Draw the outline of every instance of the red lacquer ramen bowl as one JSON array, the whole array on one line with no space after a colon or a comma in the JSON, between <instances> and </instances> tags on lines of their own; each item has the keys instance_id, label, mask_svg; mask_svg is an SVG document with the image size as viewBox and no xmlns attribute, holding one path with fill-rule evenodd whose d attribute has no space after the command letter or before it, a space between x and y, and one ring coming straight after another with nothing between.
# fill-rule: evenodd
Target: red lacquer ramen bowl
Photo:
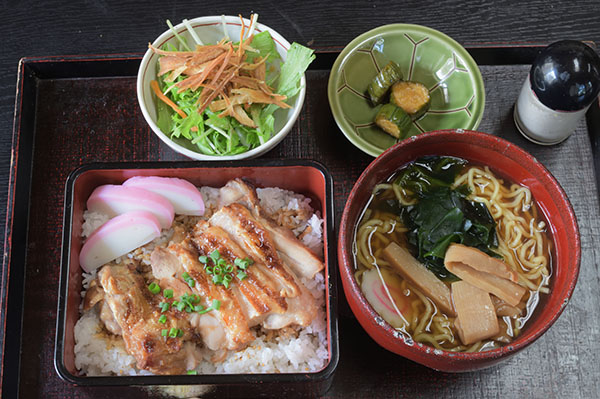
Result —
<instances>
[{"instance_id":1,"label":"red lacquer ramen bowl","mask_svg":"<svg viewBox=\"0 0 600 399\"><path fill-rule=\"evenodd\" d=\"M578 275L581 253L579 230L573 209L563 189L547 169L532 156L517 146L501 138L480 132L459 130L442 130L423 134L401 142L390 148L372 162L361 175L350 194L343 213L339 230L338 250L339 268L346 297L354 314L367 333L380 345L388 350L431 368L448 372L463 372L489 367L515 354L539 338L559 317L566 305L575 287ZM385 180L405 164L425 155L444 155L460 157L478 165L488 165L498 177L528 187L548 223L553 246L550 292L536 310L532 319L528 321L520 335L512 343L496 349L475 353L455 353L439 350L429 346L404 340L393 327L382 319L368 303L354 277L355 265L353 246L356 226L376 184Z\"/></svg>"}]
</instances>

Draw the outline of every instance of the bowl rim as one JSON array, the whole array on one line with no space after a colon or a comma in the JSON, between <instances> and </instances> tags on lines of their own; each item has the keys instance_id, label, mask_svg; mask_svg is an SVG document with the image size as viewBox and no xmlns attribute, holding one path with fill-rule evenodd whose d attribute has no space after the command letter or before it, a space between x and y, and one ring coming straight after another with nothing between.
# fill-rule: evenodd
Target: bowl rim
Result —
<instances>
[{"instance_id":1,"label":"bowl rim","mask_svg":"<svg viewBox=\"0 0 600 399\"><path fill-rule=\"evenodd\" d=\"M223 161L247 159L259 156L275 147L291 130L301 112L306 93L306 79L305 74L302 75L300 83L301 88L292 107L292 114L282 128L264 143L255 148L240 154L221 156L209 155L190 150L171 140L158 126L148 112L148 106L144 98L144 92L149 89L143 83L149 64L156 55L151 49L147 49L143 56L137 73L136 90L138 103L146 122L154 133L168 146L175 151L195 160L208 161ZM196 17L187 21L193 27L200 26L220 25L223 17L227 25L240 26L240 20L239 16L224 15ZM291 45L281 34L264 24L257 22L255 32L269 31L275 42L287 52ZM161 46L167 41L174 37L171 29L167 29L153 41L152 46ZM178 33L187 30L186 25L182 22L172 28ZM244 25L249 26L251 21L243 17Z\"/></svg>"},{"instance_id":2,"label":"bowl rim","mask_svg":"<svg viewBox=\"0 0 600 399\"><path fill-rule=\"evenodd\" d=\"M328 168L320 162L306 159L275 159L260 159L203 163L192 161L147 161L143 162L129 161L87 163L77 168L70 173L65 183L62 242L54 349L54 369L62 380L78 386L144 386L167 385L211 385L266 384L275 383L294 384L321 383L331 380L339 363L338 295L337 256L335 241L333 178ZM231 169L255 168L266 170L273 167L280 168L295 167L312 168L323 176L324 196L321 208L326 214L324 231L327 239L324 243L325 255L324 260L328 278L325 281L325 292L329 294L324 300L328 335L327 347L330 356L324 368L315 372L260 373L177 375L154 375L82 376L72 374L65 365L65 337L69 288L71 253L71 233L73 221L73 204L76 180L86 172L102 170L134 170L157 169L161 170L206 169L217 170L222 168Z\"/></svg>"},{"instance_id":3,"label":"bowl rim","mask_svg":"<svg viewBox=\"0 0 600 399\"><path fill-rule=\"evenodd\" d=\"M476 117L469 119L468 125L461 128L468 130L473 130L477 129L483 117L485 109L485 88L481 72L478 65L466 49L454 39L440 31L423 25L398 23L380 26L363 33L358 36L345 46L336 59L331 69L327 90L330 107L336 123L338 127L349 141L358 148L371 156L376 157L386 151L349 132L343 117L343 113L335 85L334 76L338 74L341 66L356 49L366 41L380 34L388 34L392 31L415 31L424 32L450 44L468 66L473 83L473 92L477 94L477 108L473 113Z\"/></svg>"},{"instance_id":4,"label":"bowl rim","mask_svg":"<svg viewBox=\"0 0 600 399\"><path fill-rule=\"evenodd\" d=\"M361 314L377 325L378 331L384 335L386 339L395 340L401 349L397 353L404 357L433 368L421 360L425 359L431 362L444 361L454 363L458 361L485 362L490 364L481 366L452 370L441 368L445 371L466 371L490 366L501 358L507 357L528 346L542 336L556 321L564 310L575 288L580 270L581 256L581 246L580 233L576 217L571 203L561 185L547 168L532 155L512 142L494 135L473 130L459 129L443 129L424 133L398 143L391 147L370 163L357 180L346 202L339 226L338 243L338 265L345 295L360 299L368 306L360 308ZM372 306L367 302L351 272L354 264L351 247L347 247L343 238L344 234L354 234L354 227L349 225L349 205L357 196L359 188L365 181L369 172L375 165L389 157L396 152L416 141L428 140L433 136L439 136L441 140L450 139L458 135L470 139L471 146L477 139L477 144L482 140L496 140L503 148L502 152L505 156L513 158L509 154L515 154L528 160L531 164L536 166L549 181L560 196L559 202L563 203L568 214L564 215L574 230L572 237L575 254L570 274L560 307L553 313L535 333L525 337L521 336L504 346L485 351L470 353L460 352L456 353L438 349L419 343L408 344L405 339L398 335L394 328L376 313ZM357 315L361 325L370 336L375 339L371 333ZM351 306L353 313L355 309Z\"/></svg>"}]
</instances>

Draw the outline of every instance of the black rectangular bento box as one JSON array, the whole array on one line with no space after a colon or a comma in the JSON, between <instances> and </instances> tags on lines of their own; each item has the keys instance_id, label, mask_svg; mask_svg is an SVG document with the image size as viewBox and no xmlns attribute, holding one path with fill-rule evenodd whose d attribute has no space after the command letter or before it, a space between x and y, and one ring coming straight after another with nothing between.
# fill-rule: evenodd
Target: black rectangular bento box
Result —
<instances>
[{"instance_id":1,"label":"black rectangular bento box","mask_svg":"<svg viewBox=\"0 0 600 399\"><path fill-rule=\"evenodd\" d=\"M207 394L239 396L261 396L265 395L282 397L287 394L318 395L325 393L329 389L339 359L337 317L337 277L335 252L333 194L333 183L331 175L323 165L309 160L258 160L227 162L154 162L98 163L81 166L70 174L66 183L60 284L54 361L56 370L63 380L79 386L131 386L202 385ZM306 373L187 375L115 376L84 376L76 369L74 359L74 326L79 317L79 306L81 301L82 275L77 256L82 245L81 228L86 201L95 187L105 184L119 184L131 176L160 176L184 178L197 186L221 187L229 180L236 177L246 178L258 187L278 187L300 193L312 199L311 206L320 211L324 221L324 257L325 265L327 330L329 359L324 368L318 372Z\"/></svg>"}]
</instances>

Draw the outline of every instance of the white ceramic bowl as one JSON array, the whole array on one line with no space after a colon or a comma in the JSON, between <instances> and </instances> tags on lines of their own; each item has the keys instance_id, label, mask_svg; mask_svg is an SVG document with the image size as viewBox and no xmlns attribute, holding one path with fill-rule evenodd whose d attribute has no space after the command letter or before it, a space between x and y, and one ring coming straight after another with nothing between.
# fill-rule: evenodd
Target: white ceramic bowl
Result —
<instances>
[{"instance_id":1,"label":"white ceramic bowl","mask_svg":"<svg viewBox=\"0 0 600 399\"><path fill-rule=\"evenodd\" d=\"M274 113L275 121L275 127L273 135L268 141L258 147L240 154L228 156L214 156L202 154L188 141L177 142L170 139L169 132L163 132L157 125L156 99L150 87L150 81L156 79L158 56L149 49L145 54L141 62L137 78L137 96L144 118L156 135L165 143L174 150L193 159L207 161L239 160L257 157L267 152L277 145L290 131L300 113L305 98L306 86L305 76L301 80L301 90L289 103L292 107L288 109L279 109ZM188 20L190 24L204 44L214 44L224 37L221 16L207 16ZM262 24L256 23L255 34L268 30L275 42L278 53L285 60L290 43L274 30ZM241 22L239 17L231 16L224 16L225 24L229 37L235 41L240 36ZM153 42L153 46L158 48L169 42L175 43L176 39L171 30L167 30ZM174 26L175 31L182 35L190 43L194 43L184 23ZM251 22L244 18L244 23L248 28Z\"/></svg>"}]
</instances>

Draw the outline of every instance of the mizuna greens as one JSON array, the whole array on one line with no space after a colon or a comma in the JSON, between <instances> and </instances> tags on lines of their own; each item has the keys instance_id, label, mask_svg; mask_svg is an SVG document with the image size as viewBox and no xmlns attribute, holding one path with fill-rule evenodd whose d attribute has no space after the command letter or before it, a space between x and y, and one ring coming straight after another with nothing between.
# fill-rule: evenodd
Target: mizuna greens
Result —
<instances>
[{"instance_id":1,"label":"mizuna greens","mask_svg":"<svg viewBox=\"0 0 600 399\"><path fill-rule=\"evenodd\" d=\"M307 67L315 58L312 50L297 43L292 43L283 62L276 48L275 42L267 30L253 35L256 18L254 14L250 27L246 27L243 22L239 40L235 43L226 36L217 44L203 45L193 30L189 32L196 42L195 46L190 46L180 34L175 35L178 40L179 48L171 45L158 49L150 45L151 50L160 55L157 80L151 83L154 92L158 99L157 103L158 125L163 132L168 132L171 139L187 142L189 146L207 155L220 156L240 154L257 147L266 142L273 136L275 129L275 112L281 108L290 108L288 101L301 90L300 81Z\"/></svg>"},{"instance_id":2,"label":"mizuna greens","mask_svg":"<svg viewBox=\"0 0 600 399\"><path fill-rule=\"evenodd\" d=\"M458 279L444 267L444 256L450 243L459 243L476 248L492 256L499 257L494 250L499 245L496 233L496 224L485 204L467 199L471 191L466 185L452 187L457 176L462 171L466 161L458 158L439 156L427 156L418 159L399 173L393 183L409 194L409 199L417 201L412 205L388 204L398 209L408 230L407 235L409 243L415 248L417 257L424 265L441 279L450 281Z\"/></svg>"}]
</instances>

